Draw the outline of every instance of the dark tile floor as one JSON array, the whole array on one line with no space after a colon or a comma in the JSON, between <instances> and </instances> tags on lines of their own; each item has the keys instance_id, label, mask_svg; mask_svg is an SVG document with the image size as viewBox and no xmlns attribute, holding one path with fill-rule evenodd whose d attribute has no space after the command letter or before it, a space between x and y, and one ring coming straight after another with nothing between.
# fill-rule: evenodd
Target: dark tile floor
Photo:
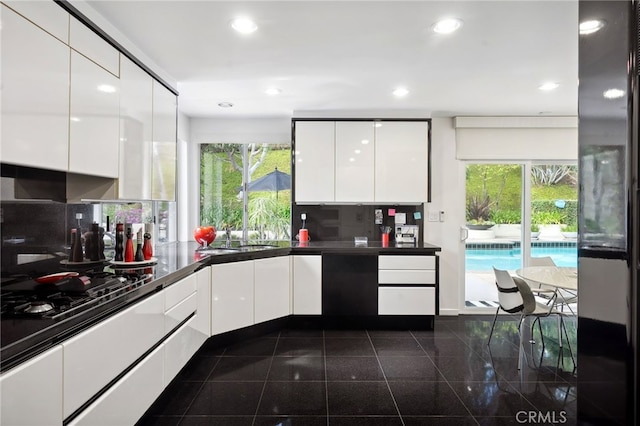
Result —
<instances>
[{"instance_id":1,"label":"dark tile floor","mask_svg":"<svg viewBox=\"0 0 640 426\"><path fill-rule=\"evenodd\" d=\"M490 346L486 346L493 316L437 317L434 331L328 330L285 330L224 348L210 349L205 345L193 358L141 419L139 425L351 425L479 425L559 423L567 425L576 424L576 370L569 350L559 348L555 318L543 318L544 349L536 326L534 334L535 344L529 344L530 332L525 332L523 370L517 371L518 349L517 319L510 316L500 316ZM567 324L569 341L575 354L576 346L575 320Z\"/></svg>"}]
</instances>

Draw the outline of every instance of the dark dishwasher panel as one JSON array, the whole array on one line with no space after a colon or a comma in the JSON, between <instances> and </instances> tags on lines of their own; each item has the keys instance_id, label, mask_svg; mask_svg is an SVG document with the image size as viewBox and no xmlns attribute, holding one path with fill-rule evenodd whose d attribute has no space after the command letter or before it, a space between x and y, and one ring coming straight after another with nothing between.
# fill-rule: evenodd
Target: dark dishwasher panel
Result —
<instances>
[{"instance_id":1,"label":"dark dishwasher panel","mask_svg":"<svg viewBox=\"0 0 640 426\"><path fill-rule=\"evenodd\" d=\"M377 315L378 311L378 259L377 254L348 254L322 254L322 315L351 316Z\"/></svg>"}]
</instances>

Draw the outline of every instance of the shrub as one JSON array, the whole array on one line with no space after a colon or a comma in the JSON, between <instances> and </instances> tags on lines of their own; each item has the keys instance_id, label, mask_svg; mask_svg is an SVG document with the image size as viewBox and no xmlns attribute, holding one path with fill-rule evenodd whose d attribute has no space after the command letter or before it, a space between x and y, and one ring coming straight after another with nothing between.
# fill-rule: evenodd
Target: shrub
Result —
<instances>
[{"instance_id":1,"label":"shrub","mask_svg":"<svg viewBox=\"0 0 640 426\"><path fill-rule=\"evenodd\" d=\"M470 224L472 220L477 223L490 221L489 220L491 213L491 208L493 204L491 201L489 196L485 194L484 196L478 195L474 195L470 196L467 200L466 212L467 220Z\"/></svg>"},{"instance_id":2,"label":"shrub","mask_svg":"<svg viewBox=\"0 0 640 426\"><path fill-rule=\"evenodd\" d=\"M490 215L491 221L492 221L498 224L517 224L521 223L521 215L519 210L493 210Z\"/></svg>"},{"instance_id":3,"label":"shrub","mask_svg":"<svg viewBox=\"0 0 640 426\"><path fill-rule=\"evenodd\" d=\"M537 212L532 212L532 223L540 224L544 225L549 224L560 224L564 223L565 216L562 212L558 211L541 211Z\"/></svg>"}]
</instances>

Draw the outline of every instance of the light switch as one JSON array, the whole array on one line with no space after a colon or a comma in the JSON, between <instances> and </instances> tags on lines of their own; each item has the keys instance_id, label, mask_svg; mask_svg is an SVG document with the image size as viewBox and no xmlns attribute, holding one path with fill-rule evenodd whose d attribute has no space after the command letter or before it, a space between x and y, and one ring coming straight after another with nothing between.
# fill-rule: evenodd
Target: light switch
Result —
<instances>
[{"instance_id":1,"label":"light switch","mask_svg":"<svg viewBox=\"0 0 640 426\"><path fill-rule=\"evenodd\" d=\"M439 212L435 211L436 212L430 212L432 211L428 212L428 221L431 222L438 222L439 220Z\"/></svg>"}]
</instances>

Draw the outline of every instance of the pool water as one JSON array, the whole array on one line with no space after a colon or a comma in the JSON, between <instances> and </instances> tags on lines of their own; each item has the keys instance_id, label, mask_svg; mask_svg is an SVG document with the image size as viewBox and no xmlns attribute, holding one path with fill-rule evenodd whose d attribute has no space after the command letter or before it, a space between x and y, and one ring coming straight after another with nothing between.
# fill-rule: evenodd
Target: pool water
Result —
<instances>
[{"instance_id":1,"label":"pool water","mask_svg":"<svg viewBox=\"0 0 640 426\"><path fill-rule=\"evenodd\" d=\"M498 269L513 270L521 268L521 249L518 247L510 249L467 249L465 262L466 266L466 271L492 271L492 265ZM574 245L573 247L532 247L531 252L531 257L537 257L550 256L558 266L567 267L577 267L577 249Z\"/></svg>"}]
</instances>

